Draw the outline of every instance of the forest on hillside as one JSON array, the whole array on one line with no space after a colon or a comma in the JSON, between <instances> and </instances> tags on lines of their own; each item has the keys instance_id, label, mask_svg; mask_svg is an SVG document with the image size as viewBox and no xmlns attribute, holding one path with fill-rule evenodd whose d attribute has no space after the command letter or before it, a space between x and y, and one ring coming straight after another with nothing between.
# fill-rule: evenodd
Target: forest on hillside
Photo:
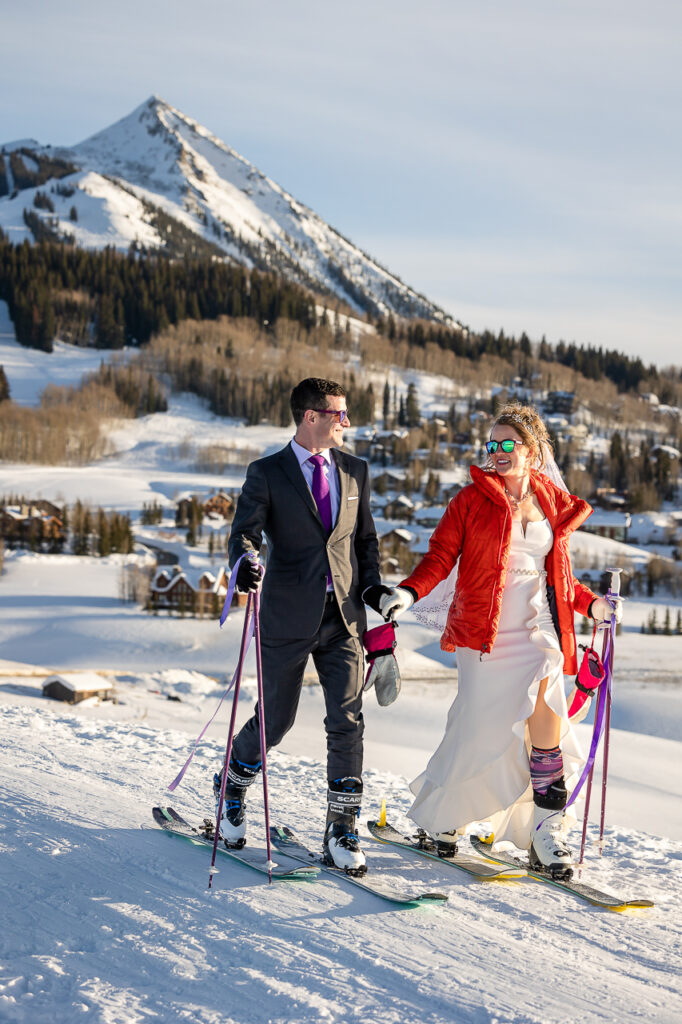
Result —
<instances>
[{"instance_id":1,"label":"forest on hillside","mask_svg":"<svg viewBox=\"0 0 682 1024\"><path fill-rule=\"evenodd\" d=\"M280 319L297 323L305 332L313 332L319 321L316 308L326 301L283 277L215 258L175 259L161 253L144 251L88 250L44 240L34 245L10 243L0 232L0 298L7 302L18 342L50 352L54 337L76 344L110 349L145 345L152 337L186 320L205 321L224 316L250 319L260 326L273 327ZM569 371L578 379L612 383L620 394L654 392L663 404L682 405L682 368L659 370L638 358L600 347L561 342L552 347L544 338L534 344L524 332L518 337L503 332L475 332L427 321L367 316L381 338L388 342L389 351L409 350L416 353L436 349L477 365L486 357L502 361L524 380L530 379L537 362ZM341 310L337 301L328 300L330 316Z\"/></svg>"}]
</instances>

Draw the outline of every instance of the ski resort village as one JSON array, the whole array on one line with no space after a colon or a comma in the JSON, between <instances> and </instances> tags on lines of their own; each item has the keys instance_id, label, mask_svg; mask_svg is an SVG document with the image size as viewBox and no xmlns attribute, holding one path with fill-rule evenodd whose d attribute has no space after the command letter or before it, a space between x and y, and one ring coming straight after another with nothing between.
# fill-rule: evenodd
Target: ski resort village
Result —
<instances>
[{"instance_id":1,"label":"ski resort village","mask_svg":"<svg viewBox=\"0 0 682 1024\"><path fill-rule=\"evenodd\" d=\"M682 370L630 356L598 346L496 330L477 331L401 280L200 124L154 95L117 123L70 147L23 139L0 146L0 870L2 885L0 1020L25 1024L184 1022L207 1024L552 1024L682 1021ZM571 867L562 873L509 841L491 846L489 817L436 841L409 817L419 780L442 740L452 702L465 688L465 659L421 609L419 575L435 529L457 517L481 467L505 473L525 435L491 433L501 409L533 407L545 425L562 485L539 484L592 509L569 536L575 594L612 595L602 630L575 608L576 666L591 643L603 661L602 688L582 691L587 715L570 727L586 777L570 831ZM368 631L395 626L358 671L375 673L363 698L362 779L329 777L327 735L341 728L318 652L307 660L295 723L255 766L242 752L223 775L229 735L242 751L263 680L272 659L270 594L277 593L277 622L294 621L307 568L283 563L280 538L309 530L302 501L280 529L270 518L259 554L263 590L235 584L248 467L303 436L289 406L293 387L311 376L343 385L326 408L305 407L316 430L344 431L340 452L353 457L351 491L319 491L299 475L313 516L335 501L367 529L365 499L377 537L376 578L364 591ZM337 600L344 569L332 553L315 578L322 609ZM466 746L472 761L494 741L497 701L492 699ZM475 559L482 564L503 548L498 527L480 522ZM577 667L565 671L560 706L573 699ZM528 497L499 487L505 510L515 512ZM550 572L510 566L523 587ZM218 802L234 815L214 842ZM246 802L246 843L222 841L241 825ZM260 633L249 643L248 623L261 602ZM462 594L476 567L465 568L466 546L459 565ZM252 469L248 494L270 487ZM527 541L543 517L531 516L521 535ZM491 650L482 635L475 673ZM345 831L334 831L336 798Z\"/></svg>"}]
</instances>

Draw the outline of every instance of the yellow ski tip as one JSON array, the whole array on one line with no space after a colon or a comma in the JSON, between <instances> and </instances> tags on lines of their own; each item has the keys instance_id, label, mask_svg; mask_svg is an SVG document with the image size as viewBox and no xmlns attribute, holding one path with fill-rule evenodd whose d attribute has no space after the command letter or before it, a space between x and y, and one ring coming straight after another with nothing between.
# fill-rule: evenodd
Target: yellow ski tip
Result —
<instances>
[{"instance_id":1,"label":"yellow ski tip","mask_svg":"<svg viewBox=\"0 0 682 1024\"><path fill-rule=\"evenodd\" d=\"M382 798L381 805L380 813L378 821L378 825L381 827L386 827L386 802L385 798Z\"/></svg>"}]
</instances>

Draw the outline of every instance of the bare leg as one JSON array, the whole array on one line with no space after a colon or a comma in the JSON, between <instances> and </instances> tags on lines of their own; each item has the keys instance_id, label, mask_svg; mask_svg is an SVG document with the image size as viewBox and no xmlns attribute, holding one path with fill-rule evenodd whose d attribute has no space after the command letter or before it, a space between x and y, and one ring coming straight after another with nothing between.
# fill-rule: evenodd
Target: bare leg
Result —
<instances>
[{"instance_id":1,"label":"bare leg","mask_svg":"<svg viewBox=\"0 0 682 1024\"><path fill-rule=\"evenodd\" d=\"M562 761L560 753L557 758L552 750L560 745L561 718L546 704L545 695L548 681L546 677L540 683L535 709L527 720L532 746L548 753L539 755L539 761L546 759L545 765L536 764L536 777L531 779L533 786L534 810L531 834L530 862L532 867L548 871L556 878L570 878L572 870L572 854L566 843L564 828L564 815L560 813L566 804L567 793L563 776L551 782L547 788L535 785L543 782L541 767L553 771L561 770ZM547 774L546 781L551 781L551 774Z\"/></svg>"},{"instance_id":2,"label":"bare leg","mask_svg":"<svg viewBox=\"0 0 682 1024\"><path fill-rule=\"evenodd\" d=\"M544 699L548 681L547 677L540 682L535 709L527 720L531 742L534 746L544 750L548 750L559 745L560 739L561 718L547 705Z\"/></svg>"}]
</instances>

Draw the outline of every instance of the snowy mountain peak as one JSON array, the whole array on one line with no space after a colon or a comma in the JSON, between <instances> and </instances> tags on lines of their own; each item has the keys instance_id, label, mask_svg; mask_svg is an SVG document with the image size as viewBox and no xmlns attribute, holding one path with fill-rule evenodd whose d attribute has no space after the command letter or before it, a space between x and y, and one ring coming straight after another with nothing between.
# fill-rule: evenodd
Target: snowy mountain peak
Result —
<instances>
[{"instance_id":1,"label":"snowy mountain peak","mask_svg":"<svg viewBox=\"0 0 682 1024\"><path fill-rule=\"evenodd\" d=\"M132 244L164 249L172 255L209 254L238 261L252 268L274 270L319 292L340 299L357 311L414 316L452 323L451 317L369 257L217 136L155 94L122 119L71 148L16 144L12 159L0 156L0 227L16 242L35 233L26 223L25 211L30 209L33 225L39 216L54 237L69 237L84 247L114 246L125 250ZM50 187L51 179L63 179L57 188L52 184L54 210L34 209L36 189Z\"/></svg>"}]
</instances>

